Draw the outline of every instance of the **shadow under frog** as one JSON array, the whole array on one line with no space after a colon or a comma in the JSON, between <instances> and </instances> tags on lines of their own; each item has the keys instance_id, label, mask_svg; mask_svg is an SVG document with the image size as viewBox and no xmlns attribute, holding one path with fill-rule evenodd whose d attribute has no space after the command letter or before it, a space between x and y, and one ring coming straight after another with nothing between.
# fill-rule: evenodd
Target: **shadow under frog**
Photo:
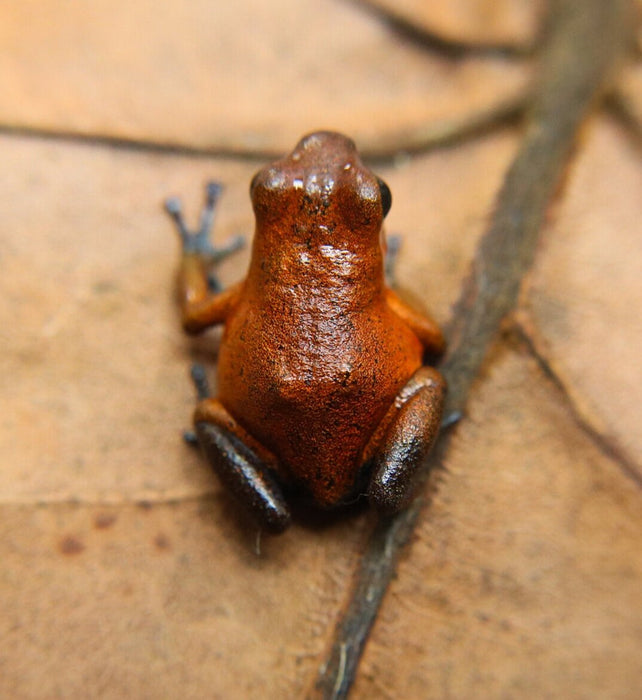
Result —
<instances>
[{"instance_id":1,"label":"shadow under frog","mask_svg":"<svg viewBox=\"0 0 642 700\"><path fill-rule=\"evenodd\" d=\"M212 265L234 248L215 250L209 241L209 230L220 187L210 183L199 232L190 233L184 225L177 200L168 200L167 209L176 221L184 245L178 278L183 327L191 335L217 324L224 324L218 363L218 396L209 397L204 377L195 370L200 399L193 416L198 444L215 471L261 528L277 534L289 526L292 517L284 494L292 490L302 491L321 509L337 507L366 494L371 504L382 513L393 513L404 507L412 495L413 477L439 432L446 384L437 370L423 364L424 356L438 357L444 350L444 338L432 318L410 307L385 283L384 264L386 245L382 225L392 202L389 187L362 164L353 142L338 133L320 132L305 136L290 154L257 172L250 189L256 222L250 265L244 280L222 291L211 273Z\"/></svg>"}]
</instances>

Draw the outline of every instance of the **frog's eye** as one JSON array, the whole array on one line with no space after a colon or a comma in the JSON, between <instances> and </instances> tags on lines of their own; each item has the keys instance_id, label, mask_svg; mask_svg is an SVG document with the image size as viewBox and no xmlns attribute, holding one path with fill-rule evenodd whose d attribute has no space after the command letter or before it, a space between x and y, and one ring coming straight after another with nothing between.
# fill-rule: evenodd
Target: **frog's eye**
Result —
<instances>
[{"instance_id":1,"label":"frog's eye","mask_svg":"<svg viewBox=\"0 0 642 700\"><path fill-rule=\"evenodd\" d=\"M254 176L251 181L250 186L250 193L252 193L254 189L257 182L258 178L262 171L258 171Z\"/></svg>"},{"instance_id":2,"label":"frog's eye","mask_svg":"<svg viewBox=\"0 0 642 700\"><path fill-rule=\"evenodd\" d=\"M384 219L390 210L392 202L392 198L390 189L382 179L378 178L377 179L379 187L383 214Z\"/></svg>"}]
</instances>

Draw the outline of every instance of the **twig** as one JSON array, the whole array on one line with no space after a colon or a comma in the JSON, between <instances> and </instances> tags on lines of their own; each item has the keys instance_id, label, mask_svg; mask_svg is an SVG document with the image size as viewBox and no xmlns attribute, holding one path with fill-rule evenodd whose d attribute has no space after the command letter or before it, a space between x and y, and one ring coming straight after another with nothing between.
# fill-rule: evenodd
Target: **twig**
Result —
<instances>
[{"instance_id":1,"label":"twig","mask_svg":"<svg viewBox=\"0 0 642 700\"><path fill-rule=\"evenodd\" d=\"M629 0L557 0L552 4L547 35L540 62L540 79L536 87L529 121L519 150L506 176L490 226L480 242L471 272L456 306L450 331L451 348L442 369L449 383L448 411L463 410L472 385L503 318L515 306L521 282L533 259L540 229L548 207L562 181L581 122L601 93L624 47L630 8ZM391 519L380 522L373 532L360 561L352 594L344 612L336 627L329 656L319 674L315 691L325 698L345 698L351 688L368 635L397 564L400 552L411 536L423 505L423 499L417 499L410 508ZM447 434L437 445L426 465L425 476L442 464L449 442Z\"/></svg>"}]
</instances>

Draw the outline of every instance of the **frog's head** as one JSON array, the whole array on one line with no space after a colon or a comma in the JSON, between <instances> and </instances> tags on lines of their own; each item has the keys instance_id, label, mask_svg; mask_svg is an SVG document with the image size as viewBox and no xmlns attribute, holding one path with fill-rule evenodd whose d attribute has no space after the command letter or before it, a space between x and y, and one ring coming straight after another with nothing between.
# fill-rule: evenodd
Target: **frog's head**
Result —
<instances>
[{"instance_id":1,"label":"frog's head","mask_svg":"<svg viewBox=\"0 0 642 700\"><path fill-rule=\"evenodd\" d=\"M371 244L378 241L383 220L391 206L391 194L386 184L363 165L353 141L337 132L319 131L303 137L292 152L282 159L270 164L258 172L252 181L250 192L257 221L257 231L267 233L266 228L278 234L280 239L292 240L298 238L297 232L309 239L310 235L320 236L319 242L334 242Z\"/></svg>"}]
</instances>

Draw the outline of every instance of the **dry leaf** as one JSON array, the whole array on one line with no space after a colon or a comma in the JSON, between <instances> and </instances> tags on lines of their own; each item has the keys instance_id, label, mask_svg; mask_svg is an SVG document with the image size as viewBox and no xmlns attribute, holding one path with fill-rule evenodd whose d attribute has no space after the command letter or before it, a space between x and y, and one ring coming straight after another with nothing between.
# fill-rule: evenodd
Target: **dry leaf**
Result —
<instances>
[{"instance_id":1,"label":"dry leaf","mask_svg":"<svg viewBox=\"0 0 642 700\"><path fill-rule=\"evenodd\" d=\"M491 2L403 4L404 19L440 38L442 47L414 40L359 3L339 2L144 3L100 2L71 7L10 1L0 11L3 167L0 184L4 197L0 322L3 417L0 423L0 510L1 600L0 695L11 697L301 697L310 692L331 648L336 621L349 599L354 573L375 521L366 510L316 523L301 514L288 534L260 542L201 459L180 439L195 401L187 370L194 357L214 365L217 333L195 341L181 335L172 293L178 245L159 204L167 194L180 194L195 221L205 180L215 178L227 185L217 221L216 240L253 230L247 183L266 153L290 148L302 133L323 126L340 127L371 152L395 152L448 139L449 146L379 164L376 170L392 185L394 202L387 229L403 236L398 278L446 324L482 233L493 215L496 194L524 133L502 121L523 106L532 67L516 53L479 50L479 44L524 48L536 37L539 3ZM637 67L624 67L615 94L630 121L599 115L588 124L547 225L520 307L493 348L473 389L469 413L458 428L432 503L421 512L416 536L399 568L356 676L353 697L635 696L640 684L640 450L639 277L640 163L635 131ZM220 268L226 285L241 277L248 261L247 249ZM227 158L189 150L215 149Z\"/></svg>"},{"instance_id":2,"label":"dry leaf","mask_svg":"<svg viewBox=\"0 0 642 700\"><path fill-rule=\"evenodd\" d=\"M131 3L102 0L67 8L63 14L54 0L34 5L14 0L3 5L0 27L0 82L3 86L0 121L15 127L220 151L278 152L289 149L301 134L321 127L342 130L377 152L403 134L411 144L424 135L448 133L461 124L473 126L521 101L529 76L528 65L498 56L449 58L404 41L370 14L342 1L281 0L268 4L254 0L233 3L201 1L182 4L141 1Z\"/></svg>"},{"instance_id":3,"label":"dry leaf","mask_svg":"<svg viewBox=\"0 0 642 700\"><path fill-rule=\"evenodd\" d=\"M400 18L444 41L451 42L457 45L468 44L475 47L495 46L525 49L534 43L544 8L544 2L539 0L435 0L428 2L417 0L362 0L366 3L384 9L394 17Z\"/></svg>"}]
</instances>

